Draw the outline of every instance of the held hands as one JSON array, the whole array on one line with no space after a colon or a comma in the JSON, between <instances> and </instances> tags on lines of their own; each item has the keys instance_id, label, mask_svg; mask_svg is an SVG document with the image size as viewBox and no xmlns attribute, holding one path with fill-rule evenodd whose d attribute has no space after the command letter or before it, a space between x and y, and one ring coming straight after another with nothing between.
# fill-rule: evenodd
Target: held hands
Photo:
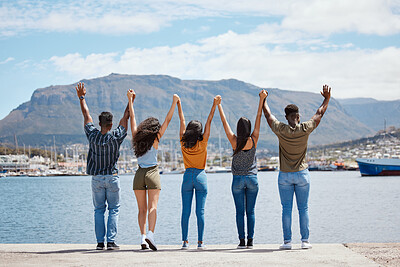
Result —
<instances>
[{"instance_id":1,"label":"held hands","mask_svg":"<svg viewBox=\"0 0 400 267\"><path fill-rule=\"evenodd\" d=\"M86 90L84 86L84 83L80 82L79 82L75 88L77 92L78 97L80 98L81 96L85 96L86 94Z\"/></svg>"},{"instance_id":2,"label":"held hands","mask_svg":"<svg viewBox=\"0 0 400 267\"><path fill-rule=\"evenodd\" d=\"M262 90L262 92L261 90L259 94L260 100L263 100L267 98L268 94L267 90Z\"/></svg>"},{"instance_id":3,"label":"held hands","mask_svg":"<svg viewBox=\"0 0 400 267\"><path fill-rule=\"evenodd\" d=\"M213 105L216 106L220 104L221 104L222 99L220 95L218 95L214 97Z\"/></svg>"},{"instance_id":4,"label":"held hands","mask_svg":"<svg viewBox=\"0 0 400 267\"><path fill-rule=\"evenodd\" d=\"M173 103L179 103L180 101L180 97L176 94L174 94L173 97Z\"/></svg>"},{"instance_id":5,"label":"held hands","mask_svg":"<svg viewBox=\"0 0 400 267\"><path fill-rule=\"evenodd\" d=\"M133 102L136 96L136 94L134 90L133 89L129 89L127 92L127 94L128 100L132 100L132 102Z\"/></svg>"},{"instance_id":6,"label":"held hands","mask_svg":"<svg viewBox=\"0 0 400 267\"><path fill-rule=\"evenodd\" d=\"M329 100L331 96L331 88L327 85L323 85L323 90L320 92L321 94L324 98Z\"/></svg>"}]
</instances>

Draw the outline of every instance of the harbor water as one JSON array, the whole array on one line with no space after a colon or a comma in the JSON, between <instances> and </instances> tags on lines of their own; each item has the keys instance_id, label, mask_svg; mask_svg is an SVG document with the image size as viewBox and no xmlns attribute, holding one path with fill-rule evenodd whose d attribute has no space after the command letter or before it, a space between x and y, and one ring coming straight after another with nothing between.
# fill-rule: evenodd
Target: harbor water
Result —
<instances>
[{"instance_id":1,"label":"harbor water","mask_svg":"<svg viewBox=\"0 0 400 267\"><path fill-rule=\"evenodd\" d=\"M361 177L359 172L336 171L338 172L311 172L311 187L309 203L310 225L310 241L314 243L370 242L400 242L400 176L382 177ZM0 243L95 243L92 200L91 195L91 176L86 176L69 177L12 177L0 178ZM233 244L237 242L237 232L235 222L235 212L231 189L232 174L227 173L208 174L208 194L205 215L206 221L204 237L205 244ZM260 186L256 207L255 243L278 243L282 242L281 217L281 208L277 185L278 172L259 172L258 177ZM181 175L161 175L162 187L158 208L158 215L155 238L158 244L177 245L181 243L181 230L180 226L181 202L180 188L182 179ZM133 175L122 175L121 180L121 203L117 243L122 244L140 244L140 234L137 222L137 206L132 187ZM189 229L189 242L194 244L197 240L196 218L193 205ZM292 227L294 244L300 242L297 208L294 203Z\"/></svg>"}]
</instances>

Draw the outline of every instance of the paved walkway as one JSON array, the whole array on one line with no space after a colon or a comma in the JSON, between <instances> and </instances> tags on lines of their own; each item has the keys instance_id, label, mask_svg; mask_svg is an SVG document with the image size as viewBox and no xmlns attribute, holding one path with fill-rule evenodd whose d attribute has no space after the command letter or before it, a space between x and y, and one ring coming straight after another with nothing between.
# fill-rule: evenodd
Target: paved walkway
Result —
<instances>
[{"instance_id":1,"label":"paved walkway","mask_svg":"<svg viewBox=\"0 0 400 267\"><path fill-rule=\"evenodd\" d=\"M140 251L137 245L121 245L121 250L115 251L97 251L93 249L96 245L66 244L0 244L0 266L117 266L222 266L345 266L379 266L375 262L347 248L341 244L313 244L313 249L303 251L297 243L291 251L284 251L277 249L279 245L255 245L254 249L236 249L236 245L209 245L205 251L199 251L192 249L186 251L180 250L180 246L160 246L157 252L149 251Z\"/></svg>"}]
</instances>

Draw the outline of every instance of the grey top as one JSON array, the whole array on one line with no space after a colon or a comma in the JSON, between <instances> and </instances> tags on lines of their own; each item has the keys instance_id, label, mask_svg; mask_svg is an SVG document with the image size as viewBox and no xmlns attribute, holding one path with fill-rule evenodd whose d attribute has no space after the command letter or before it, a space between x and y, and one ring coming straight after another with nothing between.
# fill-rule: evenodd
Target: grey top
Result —
<instances>
[{"instance_id":1,"label":"grey top","mask_svg":"<svg viewBox=\"0 0 400 267\"><path fill-rule=\"evenodd\" d=\"M253 145L251 149L247 150L242 150L233 156L231 169L233 175L256 175L257 173L256 149L255 144L253 138L251 138L253 142Z\"/></svg>"},{"instance_id":2,"label":"grey top","mask_svg":"<svg viewBox=\"0 0 400 267\"><path fill-rule=\"evenodd\" d=\"M89 150L87 160L87 174L92 175L112 175L118 173L117 164L119 156L119 150L120 146L124 139L127 135L126 129L120 125L114 130L102 135L100 131L95 127L93 123L87 123L84 128L87 138L89 142Z\"/></svg>"}]
</instances>

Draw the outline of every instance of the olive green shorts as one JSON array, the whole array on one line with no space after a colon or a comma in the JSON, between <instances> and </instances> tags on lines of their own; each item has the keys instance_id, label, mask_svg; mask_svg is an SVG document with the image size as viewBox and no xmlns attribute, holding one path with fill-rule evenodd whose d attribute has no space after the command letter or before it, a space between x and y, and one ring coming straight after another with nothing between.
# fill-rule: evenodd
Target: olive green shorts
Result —
<instances>
[{"instance_id":1,"label":"olive green shorts","mask_svg":"<svg viewBox=\"0 0 400 267\"><path fill-rule=\"evenodd\" d=\"M140 190L157 189L161 189L161 184L160 177L158 169L158 165L151 167L147 168L143 168L139 167L139 168L136 172L133 182L133 190Z\"/></svg>"}]
</instances>

